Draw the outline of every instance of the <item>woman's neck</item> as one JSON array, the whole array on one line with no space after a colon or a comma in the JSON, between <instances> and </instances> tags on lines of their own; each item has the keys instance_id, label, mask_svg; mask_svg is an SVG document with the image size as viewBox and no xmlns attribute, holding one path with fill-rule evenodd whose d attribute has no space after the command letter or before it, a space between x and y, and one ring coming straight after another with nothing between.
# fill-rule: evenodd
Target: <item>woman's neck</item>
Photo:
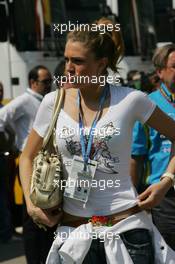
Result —
<instances>
[{"instance_id":1,"label":"woman's neck","mask_svg":"<svg viewBox=\"0 0 175 264\"><path fill-rule=\"evenodd\" d=\"M99 85L97 86L89 87L80 89L80 94L82 101L84 101L85 104L92 103L100 102L99 101L99 99L104 88L105 87L103 87Z\"/></svg>"},{"instance_id":2,"label":"woman's neck","mask_svg":"<svg viewBox=\"0 0 175 264\"><path fill-rule=\"evenodd\" d=\"M92 86L80 88L81 103L85 104L86 105L93 105L99 102L99 99L104 88L104 86L103 86L97 85L99 86ZM68 90L67 89L67 94L68 94L72 97L77 98L78 89L72 88Z\"/></svg>"}]
</instances>

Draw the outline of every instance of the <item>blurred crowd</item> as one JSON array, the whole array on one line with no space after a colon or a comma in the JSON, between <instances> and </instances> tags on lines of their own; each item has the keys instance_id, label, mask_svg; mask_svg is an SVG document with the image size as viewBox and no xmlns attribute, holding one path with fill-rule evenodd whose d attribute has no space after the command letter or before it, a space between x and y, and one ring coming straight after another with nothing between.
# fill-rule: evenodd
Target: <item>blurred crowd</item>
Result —
<instances>
[{"instance_id":1,"label":"blurred crowd","mask_svg":"<svg viewBox=\"0 0 175 264\"><path fill-rule=\"evenodd\" d=\"M154 71L146 73L142 71L136 70L130 70L127 74L127 79L125 85L126 86L131 87L135 89L140 90L148 94L158 89L160 85L160 80L156 72L157 71Z\"/></svg>"}]
</instances>

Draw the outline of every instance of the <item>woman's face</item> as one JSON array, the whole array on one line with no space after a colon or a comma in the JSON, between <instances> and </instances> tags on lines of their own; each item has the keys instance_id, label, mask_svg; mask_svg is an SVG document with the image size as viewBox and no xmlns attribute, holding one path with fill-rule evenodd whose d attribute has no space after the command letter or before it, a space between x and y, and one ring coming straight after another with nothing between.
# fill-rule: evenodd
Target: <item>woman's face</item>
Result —
<instances>
[{"instance_id":1,"label":"woman's face","mask_svg":"<svg viewBox=\"0 0 175 264\"><path fill-rule=\"evenodd\" d=\"M81 88L94 85L99 85L99 83L96 84L95 81L100 76L104 70L106 66L107 62L107 58L104 58L97 60L92 52L81 42L68 40L67 44L66 44L64 56L65 56L65 74L66 78L65 82L63 86L65 88ZM92 76L96 76L94 77L92 79Z\"/></svg>"}]
</instances>

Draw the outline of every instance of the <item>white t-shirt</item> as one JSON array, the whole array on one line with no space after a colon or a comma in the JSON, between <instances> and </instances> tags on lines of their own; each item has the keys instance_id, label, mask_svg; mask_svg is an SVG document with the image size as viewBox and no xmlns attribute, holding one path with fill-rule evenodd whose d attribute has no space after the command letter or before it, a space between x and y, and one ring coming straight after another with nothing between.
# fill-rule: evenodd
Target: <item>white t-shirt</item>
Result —
<instances>
[{"instance_id":1,"label":"white t-shirt","mask_svg":"<svg viewBox=\"0 0 175 264\"><path fill-rule=\"evenodd\" d=\"M0 110L0 132L4 132L7 125L11 127L15 133L16 137L16 146L18 150L22 151L26 142L27 138L28 135L33 125L33 122L35 118L37 111L42 100L43 96L35 92L29 88L26 90L28 91L23 94L15 98L2 108Z\"/></svg>"},{"instance_id":2,"label":"white t-shirt","mask_svg":"<svg viewBox=\"0 0 175 264\"><path fill-rule=\"evenodd\" d=\"M125 210L137 204L136 192L131 182L131 178L129 174L129 165L131 152L132 130L135 121L138 120L143 123L147 121L155 109L155 105L148 99L146 94L130 88L110 85L111 100L108 112L97 122L90 158L98 162L98 166L95 174L95 178L97 185L92 186L86 206L80 201L69 198L64 198L64 210L68 213L73 215L89 217L93 215L108 215ZM56 139L59 150L62 154L64 171L64 178L71 177L70 172L73 155L81 156L81 149L79 131L79 124L74 120L62 109L58 118L56 130ZM52 92L45 96L41 104L35 120L33 128L42 138L46 134L51 118L55 96L55 92Z\"/></svg>"}]
</instances>

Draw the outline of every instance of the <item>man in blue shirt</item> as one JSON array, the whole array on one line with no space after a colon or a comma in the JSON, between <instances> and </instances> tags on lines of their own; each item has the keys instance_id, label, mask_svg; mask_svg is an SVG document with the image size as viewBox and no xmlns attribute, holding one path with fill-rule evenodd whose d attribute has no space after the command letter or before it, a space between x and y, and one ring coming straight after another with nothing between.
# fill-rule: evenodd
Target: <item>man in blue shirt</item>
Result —
<instances>
[{"instance_id":1,"label":"man in blue shirt","mask_svg":"<svg viewBox=\"0 0 175 264\"><path fill-rule=\"evenodd\" d=\"M161 177L166 169L170 158L171 148L171 142L162 135L152 128L137 122L134 127L133 136L132 154L131 165L131 174L134 184L137 186L138 192L142 192L145 188L152 184L159 182ZM171 118L175 119L175 44L168 44L156 50L153 58L153 62L160 80L160 86L158 90L150 94L149 98L156 103L161 110L168 114ZM172 247L175 251L175 192L173 188L171 188L166 195L162 202L152 210L153 221L162 234L168 245Z\"/></svg>"}]
</instances>

